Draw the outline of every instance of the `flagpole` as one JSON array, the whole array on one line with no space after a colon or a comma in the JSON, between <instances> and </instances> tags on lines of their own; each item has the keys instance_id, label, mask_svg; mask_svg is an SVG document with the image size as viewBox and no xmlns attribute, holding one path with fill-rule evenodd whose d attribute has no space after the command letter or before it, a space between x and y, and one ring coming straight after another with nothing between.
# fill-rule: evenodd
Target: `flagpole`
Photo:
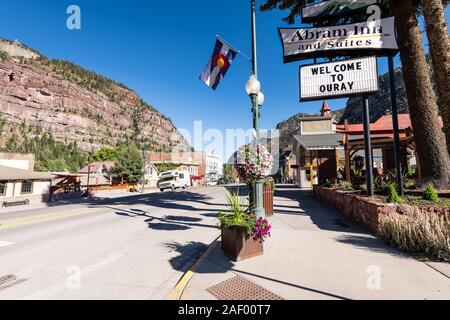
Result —
<instances>
[{"instance_id":1,"label":"flagpole","mask_svg":"<svg viewBox=\"0 0 450 320\"><path fill-rule=\"evenodd\" d=\"M247 55L240 50L238 49L229 42L224 39L218 35L216 33L216 38L223 42L235 50L240 54L247 60L251 63L252 61L252 59Z\"/></svg>"}]
</instances>

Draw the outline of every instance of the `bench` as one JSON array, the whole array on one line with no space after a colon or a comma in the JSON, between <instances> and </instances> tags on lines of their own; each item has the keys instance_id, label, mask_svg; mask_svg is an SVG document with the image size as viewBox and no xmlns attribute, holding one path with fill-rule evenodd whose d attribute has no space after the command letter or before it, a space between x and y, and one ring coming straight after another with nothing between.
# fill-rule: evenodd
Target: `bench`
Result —
<instances>
[{"instance_id":1,"label":"bench","mask_svg":"<svg viewBox=\"0 0 450 320\"><path fill-rule=\"evenodd\" d=\"M12 201L5 201L2 203L2 207L7 207L23 205L29 205L30 203L30 202L27 198L26 200Z\"/></svg>"}]
</instances>

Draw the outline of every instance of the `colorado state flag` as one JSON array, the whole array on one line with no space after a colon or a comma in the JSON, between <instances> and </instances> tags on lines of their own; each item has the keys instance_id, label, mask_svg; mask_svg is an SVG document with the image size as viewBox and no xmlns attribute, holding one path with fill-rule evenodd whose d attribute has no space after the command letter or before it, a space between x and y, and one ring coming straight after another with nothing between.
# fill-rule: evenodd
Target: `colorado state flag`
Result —
<instances>
[{"instance_id":1,"label":"colorado state flag","mask_svg":"<svg viewBox=\"0 0 450 320\"><path fill-rule=\"evenodd\" d=\"M230 66L233 62L238 52L237 50L232 48L228 45L218 38L216 42L213 54L209 61L207 66L200 76L200 80L201 80L208 86L215 90L221 81L225 76Z\"/></svg>"}]
</instances>

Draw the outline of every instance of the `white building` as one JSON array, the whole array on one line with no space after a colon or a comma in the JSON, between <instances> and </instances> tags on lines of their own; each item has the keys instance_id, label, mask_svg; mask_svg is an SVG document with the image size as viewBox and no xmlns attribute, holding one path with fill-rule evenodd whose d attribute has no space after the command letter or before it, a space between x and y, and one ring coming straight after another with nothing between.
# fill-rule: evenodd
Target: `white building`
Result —
<instances>
[{"instance_id":1,"label":"white building","mask_svg":"<svg viewBox=\"0 0 450 320\"><path fill-rule=\"evenodd\" d=\"M158 186L159 174L158 170L157 169L154 164L146 160L144 174L144 178L145 188L155 188Z\"/></svg>"},{"instance_id":2,"label":"white building","mask_svg":"<svg viewBox=\"0 0 450 320\"><path fill-rule=\"evenodd\" d=\"M222 174L223 168L222 163L219 157L214 153L216 152L213 152L206 155L206 160L205 177L207 181L213 181L219 179L219 178Z\"/></svg>"},{"instance_id":3,"label":"white building","mask_svg":"<svg viewBox=\"0 0 450 320\"><path fill-rule=\"evenodd\" d=\"M51 183L54 178L54 175L47 173L34 172L34 156L29 154L0 153L0 206L6 206L14 202L21 202L25 204L29 203L50 201L50 195Z\"/></svg>"}]
</instances>

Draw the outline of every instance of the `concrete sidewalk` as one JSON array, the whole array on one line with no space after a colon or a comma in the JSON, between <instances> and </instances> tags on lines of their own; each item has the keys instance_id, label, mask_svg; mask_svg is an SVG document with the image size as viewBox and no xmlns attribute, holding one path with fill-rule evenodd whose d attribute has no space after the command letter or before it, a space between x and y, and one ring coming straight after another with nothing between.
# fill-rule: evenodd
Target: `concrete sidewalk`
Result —
<instances>
[{"instance_id":1,"label":"concrete sidewalk","mask_svg":"<svg viewBox=\"0 0 450 320\"><path fill-rule=\"evenodd\" d=\"M450 275L448 264L435 263L431 266L410 257L390 248L381 241L333 210L326 207L312 197L312 193L298 190L290 185L277 186L275 198L275 215L269 219L273 226L272 237L265 244L265 255L236 263L232 262L222 251L219 243L197 270L185 289L181 298L187 300L224 298L229 299L242 297L257 298L261 297L261 293L272 294L284 299L300 300L311 299L450 299Z\"/></svg>"}]
</instances>

